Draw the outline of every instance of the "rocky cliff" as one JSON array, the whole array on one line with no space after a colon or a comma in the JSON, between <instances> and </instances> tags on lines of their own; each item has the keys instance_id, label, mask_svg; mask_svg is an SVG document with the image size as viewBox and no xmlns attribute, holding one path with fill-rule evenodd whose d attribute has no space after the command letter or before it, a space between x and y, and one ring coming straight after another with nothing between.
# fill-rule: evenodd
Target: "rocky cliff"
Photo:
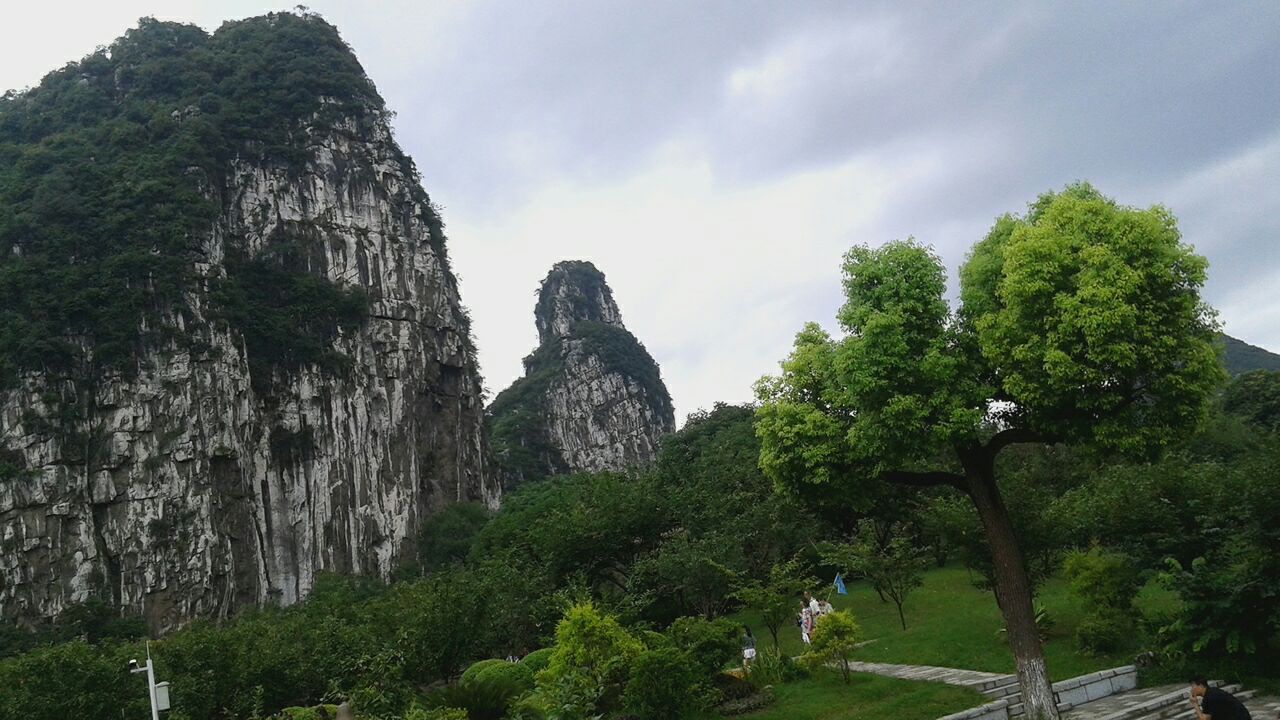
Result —
<instances>
[{"instance_id":1,"label":"rocky cliff","mask_svg":"<svg viewBox=\"0 0 1280 720\"><path fill-rule=\"evenodd\" d=\"M159 630L196 616L223 616L242 606L291 603L306 595L320 571L384 576L412 558L416 530L423 516L454 501L498 502L500 488L486 480L481 389L469 326L445 253L442 226L412 163L394 143L383 103L334 29L316 16L283 14L226 24L211 36L194 27L147 21L109 48L48 76L40 87L0 100L0 182L0 516L0 617L34 622L91 597L140 611Z\"/></svg>"},{"instance_id":2,"label":"rocky cliff","mask_svg":"<svg viewBox=\"0 0 1280 720\"><path fill-rule=\"evenodd\" d=\"M675 429L673 406L655 361L623 324L621 314L602 273L590 262L568 261L556 264L541 285L534 316L541 344L524 362L526 375L497 396L488 411L495 460L506 487L564 472L621 470L653 461L661 438Z\"/></svg>"}]
</instances>

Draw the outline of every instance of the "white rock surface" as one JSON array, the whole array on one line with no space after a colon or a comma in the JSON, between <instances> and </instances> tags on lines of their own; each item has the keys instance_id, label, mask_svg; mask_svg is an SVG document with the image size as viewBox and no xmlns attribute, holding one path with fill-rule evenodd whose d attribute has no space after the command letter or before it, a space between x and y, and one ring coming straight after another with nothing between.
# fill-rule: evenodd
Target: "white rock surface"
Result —
<instances>
[{"instance_id":1,"label":"white rock surface","mask_svg":"<svg viewBox=\"0 0 1280 720\"><path fill-rule=\"evenodd\" d=\"M557 370L535 401L539 420L535 438L494 438L495 450L502 454L505 443L528 440L545 449L534 472L535 477L567 472L621 471L653 462L663 436L675 430L674 415L667 391L658 378L656 387L649 387L605 360L578 332L586 322L606 326L626 335L645 358L640 362L654 363L624 327L620 312L602 273L590 263L577 261L557 262L541 285L535 316L541 348L526 360L526 376L516 384L530 383L533 375L542 376L543 368L554 366ZM530 479L525 470L499 454L500 473L508 488ZM513 409L496 399L491 409L496 418ZM659 375L653 364L653 378Z\"/></svg>"},{"instance_id":2,"label":"white rock surface","mask_svg":"<svg viewBox=\"0 0 1280 720\"><path fill-rule=\"evenodd\" d=\"M222 207L220 218L200 243L199 274L218 277L230 246L261 254L276 233L308 229L307 269L344 286L362 286L371 298L370 317L359 330L338 338L333 347L354 361L350 374L336 378L312 368L277 380L273 400L254 393L243 341L222 322L213 319L205 296L191 296L192 315L171 314L165 321L183 336L205 341L212 349L191 351L172 344L149 348L134 380L111 379L97 393L95 462L86 470L82 451L44 431L31 418L48 410L41 394L61 387L55 379L30 374L19 389L0 396L0 450L17 451L28 469L25 476L0 483L0 617L30 621L55 615L69 604L97 596L140 611L160 631L197 616L224 616L243 606L293 603L306 595L321 570L387 577L400 562L412 559L415 532L424 516L452 502L475 499L496 506L501 488L486 477L480 380L454 278L430 242L429 209L415 201L410 189L419 181L399 159L384 115L372 111L369 117L305 139L310 159L303 168L240 158L220 182L205 180L209 196ZM311 441L272 450L272 434Z\"/></svg>"}]
</instances>

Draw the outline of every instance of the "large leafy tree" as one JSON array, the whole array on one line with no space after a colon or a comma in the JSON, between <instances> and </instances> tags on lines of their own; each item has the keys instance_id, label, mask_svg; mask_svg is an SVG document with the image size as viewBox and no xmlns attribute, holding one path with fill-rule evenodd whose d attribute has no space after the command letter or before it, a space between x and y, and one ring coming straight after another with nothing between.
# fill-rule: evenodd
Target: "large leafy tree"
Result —
<instances>
[{"instance_id":1,"label":"large leafy tree","mask_svg":"<svg viewBox=\"0 0 1280 720\"><path fill-rule=\"evenodd\" d=\"M765 473L784 486L829 485L845 494L850 486L873 491L883 482L914 486L951 485L968 495L981 519L991 549L996 598L1004 615L1029 718L1057 718L1034 616L1025 563L995 476L996 455L1014 443L1090 444L1105 450L1136 454L1155 453L1195 428L1223 374L1214 344L1215 316L1199 297L1208 264L1182 240L1171 212L1158 206L1143 210L1119 205L1085 183L1039 197L1024 216L1004 215L973 249L960 274L960 304L953 313L944 297L946 281L941 262L929 249L910 240L850 249L843 266L846 302L837 315L843 334L834 338L812 322L802 329L780 375L760 380L757 431L762 441L760 464Z\"/></svg>"}]
</instances>

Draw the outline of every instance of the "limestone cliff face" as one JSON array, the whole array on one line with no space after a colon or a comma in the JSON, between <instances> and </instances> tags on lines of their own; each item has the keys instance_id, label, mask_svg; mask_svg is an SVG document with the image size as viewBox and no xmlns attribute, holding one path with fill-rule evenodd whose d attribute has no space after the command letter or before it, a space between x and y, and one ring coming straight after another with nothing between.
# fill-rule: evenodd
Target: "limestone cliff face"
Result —
<instances>
[{"instance_id":1,"label":"limestone cliff face","mask_svg":"<svg viewBox=\"0 0 1280 720\"><path fill-rule=\"evenodd\" d=\"M652 462L662 437L675 429L674 414L669 395L651 356L626 328L603 274L589 262L559 262L543 281L534 315L541 343L525 361L525 376L499 395L488 410L496 462L506 487L564 472L620 470Z\"/></svg>"},{"instance_id":2,"label":"limestone cliff face","mask_svg":"<svg viewBox=\"0 0 1280 720\"><path fill-rule=\"evenodd\" d=\"M251 368L254 359L242 334L216 314L207 290L188 291L184 308L151 320L170 332L141 352L136 375L109 374L86 398L81 434L54 433L40 418L55 415L48 398L66 390L64 379L27 371L17 386L0 393L0 459L21 470L0 484L0 617L30 621L54 616L69 604L97 597L141 612L159 630L198 616L224 616L243 606L293 603L306 595L319 571L388 576L399 563L411 558L417 526L426 514L458 500L497 504L501 487L487 479L480 380L456 283L443 254L443 237L413 169L395 145L382 107L367 107L355 115L295 129L300 155L286 162L245 151L218 172L199 174L205 196L219 208L215 222L199 237L194 270L204 289L226 276L228 257L262 258L286 238L302 270L342 288L359 288L367 298L367 317L335 335L326 351L343 359L340 372L309 365L291 371Z\"/></svg>"}]
</instances>

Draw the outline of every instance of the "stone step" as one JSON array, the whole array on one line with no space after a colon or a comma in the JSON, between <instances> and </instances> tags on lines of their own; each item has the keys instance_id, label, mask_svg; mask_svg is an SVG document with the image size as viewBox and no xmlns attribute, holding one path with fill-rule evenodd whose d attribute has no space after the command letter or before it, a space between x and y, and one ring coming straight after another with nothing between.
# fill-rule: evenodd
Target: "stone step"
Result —
<instances>
[{"instance_id":1,"label":"stone step","mask_svg":"<svg viewBox=\"0 0 1280 720\"><path fill-rule=\"evenodd\" d=\"M1016 678L1010 683L995 687L988 690L981 690L982 694L992 699L996 699L1018 694L1021 690Z\"/></svg>"},{"instance_id":2,"label":"stone step","mask_svg":"<svg viewBox=\"0 0 1280 720\"><path fill-rule=\"evenodd\" d=\"M1093 673L1052 684L1058 709L1062 714L1082 705L1134 689L1137 683L1136 668L1131 665ZM1020 695L1009 696L1008 716L1011 718L1025 716L1025 708Z\"/></svg>"},{"instance_id":3,"label":"stone step","mask_svg":"<svg viewBox=\"0 0 1280 720\"><path fill-rule=\"evenodd\" d=\"M1065 712L1085 703L1132 690L1136 684L1136 668L1130 665L1100 671L1054 683L1052 688L1060 711ZM980 706L947 716L943 720L1007 720L1025 716L1025 707L1016 680L1000 679L1004 682L985 685L988 696L998 692L990 701ZM978 688L991 679L985 679L981 682L968 685Z\"/></svg>"},{"instance_id":4,"label":"stone step","mask_svg":"<svg viewBox=\"0 0 1280 720\"><path fill-rule=\"evenodd\" d=\"M1187 717L1196 718L1195 714L1188 703L1186 692L1175 702L1155 713L1145 716L1140 720L1173 720ZM1253 697L1257 691L1243 691L1239 685L1228 685L1221 688L1243 701Z\"/></svg>"},{"instance_id":5,"label":"stone step","mask_svg":"<svg viewBox=\"0 0 1280 720\"><path fill-rule=\"evenodd\" d=\"M1139 720L1195 720L1197 715L1187 702L1184 694L1182 702L1162 709L1156 713L1144 716ZM1247 701L1256 696L1257 690L1238 691L1239 686L1229 686L1224 689L1232 693L1235 697L1243 702ZM1271 720L1269 717L1262 720Z\"/></svg>"},{"instance_id":6,"label":"stone step","mask_svg":"<svg viewBox=\"0 0 1280 720\"><path fill-rule=\"evenodd\" d=\"M1177 689L1161 694L1137 704L1122 708L1111 713L1089 717L1089 720L1153 720L1162 717L1161 712L1180 712L1179 704L1189 710L1190 706L1185 704L1188 696L1186 687L1178 687ZM1210 684L1216 687L1222 686L1224 690L1234 693L1240 690L1240 685L1231 685L1223 686L1218 680Z\"/></svg>"}]
</instances>

